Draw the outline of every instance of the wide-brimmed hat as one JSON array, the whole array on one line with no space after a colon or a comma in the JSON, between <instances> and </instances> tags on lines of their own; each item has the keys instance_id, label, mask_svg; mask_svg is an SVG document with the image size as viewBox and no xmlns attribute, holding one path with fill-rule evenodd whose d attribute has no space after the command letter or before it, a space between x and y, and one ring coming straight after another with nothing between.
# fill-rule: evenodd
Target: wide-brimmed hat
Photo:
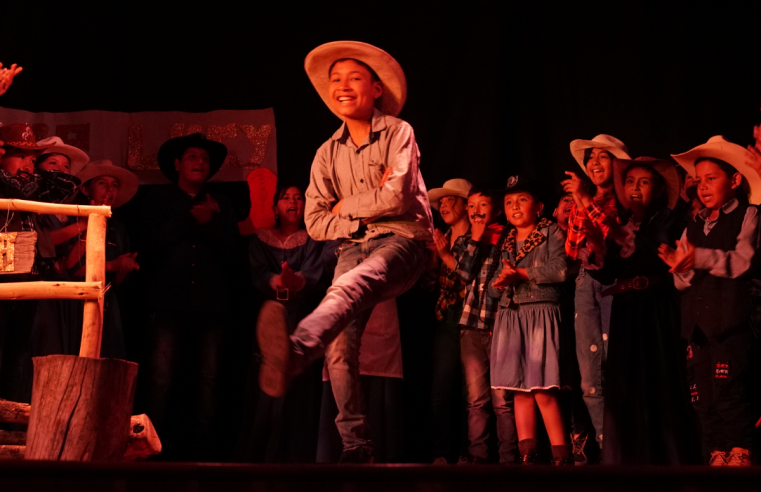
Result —
<instances>
[{"instance_id":1,"label":"wide-brimmed hat","mask_svg":"<svg viewBox=\"0 0 761 492\"><path fill-rule=\"evenodd\" d=\"M631 164L641 164L650 167L664 178L665 183L669 209L673 209L678 202L680 195L680 180L674 163L666 160L657 159L650 157L643 156L635 159L615 159L613 163L614 165L614 182L617 195L619 200L624 206L628 208L629 199L625 196L624 187L625 173Z\"/></svg>"},{"instance_id":2,"label":"wide-brimmed hat","mask_svg":"<svg viewBox=\"0 0 761 492\"><path fill-rule=\"evenodd\" d=\"M743 188L749 199L749 203L756 205L761 204L761 178L755 170L746 163L748 152L744 147L728 141L721 135L711 137L705 144L699 145L684 153L670 155L692 176L696 178L695 161L701 158L714 158L726 162L732 166L744 177Z\"/></svg>"},{"instance_id":3,"label":"wide-brimmed hat","mask_svg":"<svg viewBox=\"0 0 761 492\"><path fill-rule=\"evenodd\" d=\"M473 185L467 180L458 178L446 181L441 188L432 189L428 191L428 197L431 207L438 210L440 199L446 196L454 196L461 197L467 200L468 194Z\"/></svg>"},{"instance_id":4,"label":"wide-brimmed hat","mask_svg":"<svg viewBox=\"0 0 761 492\"><path fill-rule=\"evenodd\" d=\"M544 203L548 200L548 186L544 183L537 180L529 179L522 179L516 175L508 178L505 189L497 191L503 196L516 193L525 192L529 193L538 201Z\"/></svg>"},{"instance_id":5,"label":"wide-brimmed hat","mask_svg":"<svg viewBox=\"0 0 761 492\"><path fill-rule=\"evenodd\" d=\"M570 144L570 151L575 159L587 174L587 170L584 163L584 154L587 149L598 148L608 151L616 158L621 159L631 159L628 153L628 149L624 143L618 139L612 136L604 134L596 135L592 140L585 140L581 139L573 140Z\"/></svg>"},{"instance_id":6,"label":"wide-brimmed hat","mask_svg":"<svg viewBox=\"0 0 761 492\"><path fill-rule=\"evenodd\" d=\"M110 176L119 180L120 184L118 196L114 203L113 208L119 207L129 201L136 193L138 189L139 183L137 176L128 170L124 168L114 165L112 161L104 159L91 161L76 175L81 181L83 186L90 180L100 176Z\"/></svg>"},{"instance_id":7,"label":"wide-brimmed hat","mask_svg":"<svg viewBox=\"0 0 761 492\"><path fill-rule=\"evenodd\" d=\"M39 162L39 158L47 154L62 154L69 158L71 165L71 174L75 175L80 172L89 161L89 157L85 152L78 148L64 143L62 139L56 135L55 136L40 140L36 143L39 145L44 145L48 146L38 158Z\"/></svg>"},{"instance_id":8,"label":"wide-brimmed hat","mask_svg":"<svg viewBox=\"0 0 761 492\"><path fill-rule=\"evenodd\" d=\"M377 99L375 105L381 112L395 117L399 115L405 103L407 96L407 85L404 73L400 65L393 57L383 50L366 43L355 41L337 41L320 45L309 53L305 60L305 69L310 80L320 96L330 110L340 118L344 118L333 109L328 91L329 87L329 69L335 61L348 58L359 60L373 69L378 76L383 87L383 95Z\"/></svg>"},{"instance_id":9,"label":"wide-brimmed hat","mask_svg":"<svg viewBox=\"0 0 761 492\"><path fill-rule=\"evenodd\" d=\"M27 123L14 123L0 127L0 140L7 146L30 150L40 150L48 148L50 145L42 144L36 140L32 127Z\"/></svg>"},{"instance_id":10,"label":"wide-brimmed hat","mask_svg":"<svg viewBox=\"0 0 761 492\"><path fill-rule=\"evenodd\" d=\"M207 139L205 135L201 133L197 133L185 136L173 138L167 141L160 147L157 158L161 172L171 181L175 183L178 179L178 172L175 168L174 160L181 159L186 149L193 147L203 149L207 151L210 159L208 180L220 169L227 155L227 147L221 143Z\"/></svg>"}]
</instances>

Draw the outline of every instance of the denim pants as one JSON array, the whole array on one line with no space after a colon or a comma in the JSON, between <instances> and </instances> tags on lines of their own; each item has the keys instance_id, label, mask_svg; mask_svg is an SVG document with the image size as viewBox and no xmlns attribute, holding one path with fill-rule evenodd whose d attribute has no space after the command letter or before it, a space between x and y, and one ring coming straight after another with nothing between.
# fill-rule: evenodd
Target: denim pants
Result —
<instances>
[{"instance_id":1,"label":"denim pants","mask_svg":"<svg viewBox=\"0 0 761 492\"><path fill-rule=\"evenodd\" d=\"M583 398L588 410L592 424L595 430L595 437L598 443L602 444L602 436L604 408L604 390L603 371L607 354L607 343L609 331L612 300L613 296L601 297L600 292L608 287L589 276L585 269L581 268L576 281L575 306L575 319L576 351L581 378L581 388L583 392Z\"/></svg>"},{"instance_id":2,"label":"denim pants","mask_svg":"<svg viewBox=\"0 0 761 492\"><path fill-rule=\"evenodd\" d=\"M490 378L491 333L484 330L462 329L460 340L462 365L465 384L468 425L468 451L471 456L485 460L488 459L488 425L491 412L489 408L490 403L496 417L500 462L505 463L515 462L517 458L517 434L515 423L513 393L503 389L491 389Z\"/></svg>"},{"instance_id":3,"label":"denim pants","mask_svg":"<svg viewBox=\"0 0 761 492\"><path fill-rule=\"evenodd\" d=\"M335 421L345 450L362 446L371 447L359 375L359 357L361 337L373 307L382 302L399 296L414 284L424 269L427 250L423 242L408 239L394 235L388 235L361 243L346 242L337 250L338 260L332 285L327 291L325 298L315 310L301 321L291 337L293 348L292 358L294 370L300 372L311 362L324 354L339 414Z\"/></svg>"}]
</instances>

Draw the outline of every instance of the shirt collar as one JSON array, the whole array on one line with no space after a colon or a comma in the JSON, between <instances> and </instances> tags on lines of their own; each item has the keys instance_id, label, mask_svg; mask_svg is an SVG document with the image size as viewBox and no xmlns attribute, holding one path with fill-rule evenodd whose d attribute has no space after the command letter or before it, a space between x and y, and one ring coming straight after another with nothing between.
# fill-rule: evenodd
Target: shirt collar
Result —
<instances>
[{"instance_id":1,"label":"shirt collar","mask_svg":"<svg viewBox=\"0 0 761 492\"><path fill-rule=\"evenodd\" d=\"M371 121L371 128L370 135L381 131L387 129L386 115L375 108L373 114ZM348 138L348 130L345 121L334 134L331 138L334 140L344 140Z\"/></svg>"},{"instance_id":2,"label":"shirt collar","mask_svg":"<svg viewBox=\"0 0 761 492\"><path fill-rule=\"evenodd\" d=\"M739 201L735 198L733 198L720 207L720 209L724 214L728 214L732 212L739 206ZM707 207L698 212L696 219L698 215L702 220L707 221L711 211Z\"/></svg>"}]
</instances>

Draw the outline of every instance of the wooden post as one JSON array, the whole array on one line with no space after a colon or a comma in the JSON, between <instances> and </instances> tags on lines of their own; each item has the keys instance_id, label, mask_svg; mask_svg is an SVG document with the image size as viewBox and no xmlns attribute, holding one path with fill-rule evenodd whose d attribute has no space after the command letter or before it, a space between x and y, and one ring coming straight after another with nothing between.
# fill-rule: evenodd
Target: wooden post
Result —
<instances>
[{"instance_id":1,"label":"wooden post","mask_svg":"<svg viewBox=\"0 0 761 492\"><path fill-rule=\"evenodd\" d=\"M88 221L86 248L86 282L101 282L102 287L105 287L105 267L106 217L98 214L90 214ZM100 358L104 302L102 296L98 299L85 301L83 320L83 330L80 351L80 357Z\"/></svg>"},{"instance_id":2,"label":"wooden post","mask_svg":"<svg viewBox=\"0 0 761 492\"><path fill-rule=\"evenodd\" d=\"M34 358L34 380L30 418L27 438L26 459L74 461L119 461L123 459L128 443L138 364L114 359L97 359L65 355L52 355Z\"/></svg>"}]
</instances>

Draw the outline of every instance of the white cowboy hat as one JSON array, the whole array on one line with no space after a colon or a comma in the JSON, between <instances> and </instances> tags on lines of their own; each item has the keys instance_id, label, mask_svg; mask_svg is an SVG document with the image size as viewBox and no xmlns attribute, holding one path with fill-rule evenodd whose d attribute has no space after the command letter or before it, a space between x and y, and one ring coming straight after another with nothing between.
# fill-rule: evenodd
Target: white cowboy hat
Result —
<instances>
[{"instance_id":1,"label":"white cowboy hat","mask_svg":"<svg viewBox=\"0 0 761 492\"><path fill-rule=\"evenodd\" d=\"M62 139L58 136L54 136L38 141L38 145L48 146L38 158L38 162L41 156L48 154L62 154L69 158L71 166L71 174L75 175L80 172L85 165L89 162L89 157L85 152L78 148L64 143Z\"/></svg>"},{"instance_id":2,"label":"white cowboy hat","mask_svg":"<svg viewBox=\"0 0 761 492\"><path fill-rule=\"evenodd\" d=\"M575 159L587 174L587 170L584 163L584 155L586 149L595 148L599 148L610 152L615 158L622 159L631 159L628 153L628 149L623 142L612 136L604 134L596 135L592 140L585 140L581 139L573 140L570 144L570 151Z\"/></svg>"},{"instance_id":3,"label":"white cowboy hat","mask_svg":"<svg viewBox=\"0 0 761 492\"><path fill-rule=\"evenodd\" d=\"M715 158L726 162L732 166L744 177L743 188L748 195L750 204L761 205L761 178L755 170L746 163L748 152L744 147L728 141L721 135L710 137L707 142L683 153L670 155L692 176L696 178L695 161L701 158Z\"/></svg>"},{"instance_id":4,"label":"white cowboy hat","mask_svg":"<svg viewBox=\"0 0 761 492\"><path fill-rule=\"evenodd\" d=\"M366 64L373 69L379 78L383 87L383 95L376 100L375 106L383 113L396 117L401 111L405 103L407 95L407 87L405 75L399 63L385 51L366 43L354 41L337 41L321 45L311 51L305 59L305 69L310 80L320 96L332 112L342 119L333 109L328 92L330 68L335 61L347 58L356 59Z\"/></svg>"},{"instance_id":5,"label":"white cowboy hat","mask_svg":"<svg viewBox=\"0 0 761 492\"><path fill-rule=\"evenodd\" d=\"M118 179L120 183L119 192L112 208L117 208L129 201L136 193L138 189L139 183L137 176L131 172L124 168L114 165L112 161L104 159L92 161L88 164L76 175L81 181L83 186L91 179L101 176L110 176Z\"/></svg>"},{"instance_id":6,"label":"white cowboy hat","mask_svg":"<svg viewBox=\"0 0 761 492\"><path fill-rule=\"evenodd\" d=\"M438 210L440 199L446 196L457 196L466 199L468 198L468 194L473 185L470 182L464 179L452 179L445 182L441 188L432 189L428 191L428 197L431 207Z\"/></svg>"}]
</instances>

